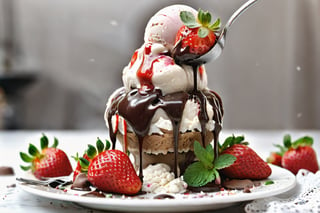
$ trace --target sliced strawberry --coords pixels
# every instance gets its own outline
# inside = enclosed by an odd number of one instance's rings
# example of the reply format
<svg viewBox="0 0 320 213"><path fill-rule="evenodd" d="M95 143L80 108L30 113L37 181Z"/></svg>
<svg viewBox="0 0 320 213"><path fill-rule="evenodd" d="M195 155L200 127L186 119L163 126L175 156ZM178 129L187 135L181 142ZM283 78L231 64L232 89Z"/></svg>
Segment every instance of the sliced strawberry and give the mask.
<svg viewBox="0 0 320 213"><path fill-rule="evenodd" d="M53 146L47 147L49 142L47 136L43 135L40 140L41 146L41 153L34 145L30 144L28 149L29 155L23 152L20 152L20 156L23 161L32 164L29 166L21 166L22 169L26 171L31 169L32 173L34 174L36 178L40 179L42 178L51 177L66 176L71 174L72 170L71 164L65 152L57 148L58 144L58 141L55 137Z"/></svg>

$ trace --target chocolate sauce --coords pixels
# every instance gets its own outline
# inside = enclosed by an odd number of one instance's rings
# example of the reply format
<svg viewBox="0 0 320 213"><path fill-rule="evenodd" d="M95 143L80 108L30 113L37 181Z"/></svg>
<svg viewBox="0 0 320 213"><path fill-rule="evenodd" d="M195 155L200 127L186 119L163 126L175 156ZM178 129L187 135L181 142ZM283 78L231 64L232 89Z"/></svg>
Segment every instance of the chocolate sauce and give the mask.
<svg viewBox="0 0 320 213"><path fill-rule="evenodd" d="M115 95L108 113L108 117L109 127L112 127L111 122L111 117L117 113L125 119L127 123L131 126L139 141L140 160L139 177L143 178L142 167L142 150L144 137L148 135L152 119L157 109L161 109L164 110L172 122L174 138L175 166L174 172L177 177L177 159L179 138L180 130L179 132L184 106L188 99L195 99L200 105L199 120L201 124L202 143L204 144L205 134L206 130L205 126L209 119L206 110L206 100L209 100L215 113L214 117L215 123L214 135L215 141L215 148L216 146L218 135L221 128L221 121L222 113L220 100L216 94L209 91L203 91L179 92L163 96L160 90L155 90L143 91L138 89L134 89L127 93L126 93L124 88ZM110 137L115 148L116 136L117 132L110 128ZM219 111L219 115L215 114Z"/></svg>
<svg viewBox="0 0 320 213"><path fill-rule="evenodd" d="M175 199L175 197L171 195L167 194L160 194L153 197L155 199Z"/></svg>
<svg viewBox="0 0 320 213"><path fill-rule="evenodd" d="M71 187L71 189L75 190L84 191L91 191L90 187L91 185L91 184L88 180L87 175L84 173L80 173L75 179Z"/></svg>
<svg viewBox="0 0 320 213"><path fill-rule="evenodd" d="M187 189L192 192L215 192L220 191L221 187L222 186L217 185L213 182L211 182L203 186L199 187L194 187L188 186L188 188Z"/></svg>
<svg viewBox="0 0 320 213"><path fill-rule="evenodd" d="M214 92L205 90L200 92L197 87L198 67L202 64L191 64L190 61L199 55L191 54L188 47L181 49L181 42L178 42L172 53L172 57L170 57L165 54L158 56L152 56L150 46L146 44L142 63L139 68L137 75L141 85L141 89L135 88L128 92L125 91L125 88L120 89L111 102L108 113L109 133L113 149L115 148L117 129L113 130L111 120L113 116L118 114L124 118L126 123L128 123L137 137L139 144L139 159L140 161L139 174L141 181L143 177L142 158L144 136L148 135L152 119L155 113L159 109L164 110L171 121L173 129L174 159L174 174L178 178L178 150L180 130L180 126L185 105L188 99L192 99L200 104L200 111L198 116L201 127L201 137L203 146L205 146L206 130L206 125L210 119L207 112L206 105L207 99L212 107L214 114L213 120L215 121L215 126L213 132L215 157L218 157L218 138L221 128L221 121L223 113L221 98ZM167 64L173 64L173 57L177 64L187 64L192 66L194 79L194 87L192 91L184 92L179 92L163 96L161 90L154 88L151 78L153 74L153 64L161 58L165 59ZM137 53L135 53L131 65L136 61ZM144 56L149 55L148 58Z"/></svg>
<svg viewBox="0 0 320 213"><path fill-rule="evenodd" d="M80 196L87 197L96 197L105 198L106 197L102 191L98 191L96 190L82 195Z"/></svg>

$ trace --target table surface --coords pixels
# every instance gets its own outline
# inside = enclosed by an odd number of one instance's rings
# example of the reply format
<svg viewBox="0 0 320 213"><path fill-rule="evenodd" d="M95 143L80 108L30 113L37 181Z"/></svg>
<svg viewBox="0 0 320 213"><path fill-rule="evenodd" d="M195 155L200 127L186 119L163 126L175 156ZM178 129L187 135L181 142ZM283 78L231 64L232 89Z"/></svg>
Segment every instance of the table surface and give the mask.
<svg viewBox="0 0 320 213"><path fill-rule="evenodd" d="M32 211L33 213L42 212L59 212L66 213L78 211L79 212L90 212L94 213L99 211L81 207L73 203L53 200L31 195L23 191L18 187L7 187L15 182L15 177L23 176L24 172L18 166L24 163L20 160L19 151L26 151L29 143L39 146L39 140L43 132L49 137L49 142L53 143L53 137L59 138L59 147L65 151L69 156L73 156L78 152L83 153L89 143L94 144L97 137L104 139L108 139L108 131L77 131L72 131L58 130L56 131L38 130L36 131L0 131L0 166L8 166L13 168L15 172L15 176L0 176L0 212L16 212L16 213ZM223 130L220 136L221 141L232 134L239 135L244 135L247 141L249 141L251 147L265 160L271 151L276 151L276 148L272 145L282 143L283 135L290 134L293 140L306 135L314 137L314 147L317 152L320 150L320 130L268 130L264 131L260 130ZM218 210L211 212L244 212L243 208L244 203L224 209Z"/></svg>

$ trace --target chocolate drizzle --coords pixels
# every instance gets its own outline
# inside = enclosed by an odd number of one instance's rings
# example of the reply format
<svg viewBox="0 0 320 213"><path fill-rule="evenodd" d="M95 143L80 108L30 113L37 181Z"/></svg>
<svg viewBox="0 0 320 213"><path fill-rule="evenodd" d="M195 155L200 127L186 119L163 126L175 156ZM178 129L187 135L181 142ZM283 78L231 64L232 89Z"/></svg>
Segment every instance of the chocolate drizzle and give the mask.
<svg viewBox="0 0 320 213"><path fill-rule="evenodd" d="M143 178L142 158L144 137L148 135L152 119L155 113L158 109L162 109L167 115L171 121L173 129L174 159L174 173L177 178L178 174L178 154L180 127L184 108L187 100L191 99L198 103L200 107L200 111L198 115L201 127L201 137L203 146L205 146L206 130L206 125L210 119L215 120L215 126L213 131L214 139L214 144L215 158L218 154L218 138L222 125L222 118L223 112L221 99L215 92L207 90L199 91L197 85L197 77L200 64L190 64L189 61L195 57L200 57L189 52L189 47L181 49L181 42L178 42L172 53L172 56L177 64L187 64L192 66L194 79L194 87L192 91L184 92L179 92L171 94L163 95L161 91L148 84L151 84L152 64L160 58L152 55L149 50L150 46L146 44L144 56L149 54L150 60L147 64L144 60L138 71L138 76L142 85L140 89L136 88L126 92L125 88L119 89L108 109L108 121L110 138L114 150L118 128L113 129L112 124L112 117L116 115L122 116L127 124L130 126L137 137L139 144L139 158L140 162L139 173L139 178ZM209 118L207 111L207 102L208 100L214 113L213 118ZM170 65L172 61L168 60L169 56L160 55L166 59Z"/></svg>
<svg viewBox="0 0 320 213"><path fill-rule="evenodd" d="M199 103L200 107L199 119L201 126L202 143L205 144L204 140L206 135L206 124L209 120L206 109L206 99L211 104L214 112L214 117L212 118L215 122L214 135L214 146L216 151L217 149L218 135L221 129L221 119L222 115L221 102L220 98L214 93L210 91L204 91L194 90L190 92L180 92L163 96L160 90L155 90L143 91L138 89L134 89L127 93L125 92L125 88L122 88L115 97L108 112L108 119L110 135L111 140L114 148L116 141L116 136L117 132L112 129L111 120L112 116L118 114L124 118L126 122L130 125L137 137L139 142L139 158L140 160L139 175L142 180L143 175L142 166L143 138L148 135L152 119L155 113L159 109L164 110L171 121L173 127L174 143L174 152L175 156L174 163L174 172L177 177L178 175L177 164L178 147L180 131L180 125L185 104L188 99L194 99Z"/></svg>

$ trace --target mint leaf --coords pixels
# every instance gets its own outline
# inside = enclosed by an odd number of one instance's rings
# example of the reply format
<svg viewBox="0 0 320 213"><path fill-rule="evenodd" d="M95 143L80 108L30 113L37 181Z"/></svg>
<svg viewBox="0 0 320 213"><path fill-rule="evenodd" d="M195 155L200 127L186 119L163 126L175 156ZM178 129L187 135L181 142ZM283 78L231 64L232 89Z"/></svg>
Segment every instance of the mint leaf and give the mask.
<svg viewBox="0 0 320 213"><path fill-rule="evenodd" d="M208 151L202 147L198 141L195 141L194 144L194 152L199 161L203 164L205 168L212 168L213 166L213 162L214 156L211 154L214 152ZM208 150L212 149L212 146L209 144L207 147Z"/></svg>
<svg viewBox="0 0 320 213"><path fill-rule="evenodd" d="M205 185L210 182L212 182L215 178L214 172L211 168L211 170L206 169L202 163L200 162L196 162L192 164L186 169L186 170L183 176L184 181L190 186L197 187Z"/></svg>
<svg viewBox="0 0 320 213"><path fill-rule="evenodd" d="M270 180L269 180L265 182L265 185L269 185L274 184L274 181Z"/></svg>
<svg viewBox="0 0 320 213"><path fill-rule="evenodd" d="M224 155L219 155L219 157L215 160L214 164L214 168L218 170L221 169L231 166L236 160L237 158L234 156L230 154L222 154Z"/></svg>
<svg viewBox="0 0 320 213"><path fill-rule="evenodd" d="M196 21L194 14L188 11L181 11L180 13L180 17L181 21L185 24L184 25L190 28L194 28L202 26Z"/></svg>

